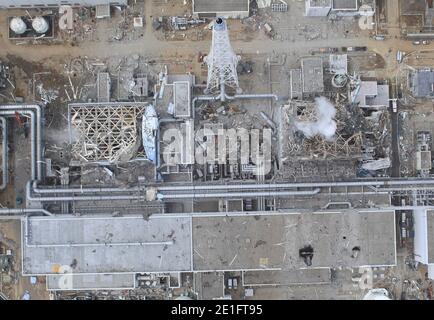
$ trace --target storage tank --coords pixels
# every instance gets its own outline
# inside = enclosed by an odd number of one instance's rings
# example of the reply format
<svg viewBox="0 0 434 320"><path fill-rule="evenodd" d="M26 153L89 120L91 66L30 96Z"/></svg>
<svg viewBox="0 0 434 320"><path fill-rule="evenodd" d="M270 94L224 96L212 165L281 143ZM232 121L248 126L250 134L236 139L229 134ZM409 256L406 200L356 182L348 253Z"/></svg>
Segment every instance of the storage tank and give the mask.
<svg viewBox="0 0 434 320"><path fill-rule="evenodd" d="M47 32L49 28L48 22L47 22L45 18L38 16L40 17L35 17L32 22L32 26L33 28L36 32L41 34Z"/></svg>
<svg viewBox="0 0 434 320"><path fill-rule="evenodd" d="M15 17L11 19L10 24L10 29L16 34L23 34L27 29L27 27L24 21L19 17Z"/></svg>

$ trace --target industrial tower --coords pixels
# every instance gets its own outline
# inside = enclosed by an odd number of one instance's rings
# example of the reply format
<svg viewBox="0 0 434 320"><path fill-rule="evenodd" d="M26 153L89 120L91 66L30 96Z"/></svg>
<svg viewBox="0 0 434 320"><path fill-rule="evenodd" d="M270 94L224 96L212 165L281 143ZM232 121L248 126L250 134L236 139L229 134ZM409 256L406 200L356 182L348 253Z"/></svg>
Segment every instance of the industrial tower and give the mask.
<svg viewBox="0 0 434 320"><path fill-rule="evenodd" d="M237 72L236 68L240 57L235 54L231 46L228 31L227 25L224 19L218 18L214 21L213 28L211 51L205 59L208 66L208 73L207 86L205 90L206 94L217 92L220 86L220 97L223 101L225 98L225 86L228 86L240 91L238 80Z"/></svg>

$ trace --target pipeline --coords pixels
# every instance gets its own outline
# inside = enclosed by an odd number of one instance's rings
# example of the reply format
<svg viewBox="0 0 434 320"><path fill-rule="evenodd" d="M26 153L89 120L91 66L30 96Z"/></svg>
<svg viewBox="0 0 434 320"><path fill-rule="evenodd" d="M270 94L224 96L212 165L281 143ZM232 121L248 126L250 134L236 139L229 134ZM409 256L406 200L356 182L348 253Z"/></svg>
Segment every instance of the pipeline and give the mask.
<svg viewBox="0 0 434 320"><path fill-rule="evenodd" d="M188 191L193 192L197 190L253 190L263 189L270 190L289 188L310 188L333 187L352 187L373 186L377 192L384 191L392 191L401 189L399 188L377 188L381 186L406 185L421 185L425 184L432 185L434 184L434 179L418 179L416 180L386 180L380 181L376 180L368 181L331 182L303 183L288 183L266 184L206 184L200 185L166 186L155 186L159 192L164 191ZM125 192L136 192L142 190L138 186L125 189L121 188L56 188L44 189L38 188L37 182L33 181L33 189L35 193L57 194L76 193L84 194L88 193Z"/></svg>
<svg viewBox="0 0 434 320"><path fill-rule="evenodd" d="M127 189L117 188L119 187L105 188L101 187L89 188L38 188L38 181L32 181L32 192L40 194L51 194L74 193L82 193L80 194L89 193L95 193L120 192L127 192L138 191L142 188L135 186L137 187L131 187Z"/></svg>
<svg viewBox="0 0 434 320"><path fill-rule="evenodd" d="M31 170L31 176L33 180L37 179L38 178L37 173L37 159L36 149L37 151L36 142L36 136L35 138L36 132L35 115L33 111L20 111L16 110L19 112L30 115L31 119L31 163L32 161ZM14 116L16 111L12 111L10 110L6 111L0 110L0 116L5 116L9 117Z"/></svg>
<svg viewBox="0 0 434 320"><path fill-rule="evenodd" d="M45 209L32 209L26 208L22 209L12 208L0 208L0 216L5 215L28 215L34 213L41 213L47 216L53 216L53 213Z"/></svg>
<svg viewBox="0 0 434 320"><path fill-rule="evenodd" d="M0 190L4 190L7 186L9 178L8 175L8 141L7 136L8 132L7 127L7 122L6 118L2 117L0 117L0 121L2 130L2 182L0 186Z"/></svg>
<svg viewBox="0 0 434 320"><path fill-rule="evenodd" d="M139 195L104 195L99 196L95 195L87 196L78 196L70 195L72 196L49 197L33 197L31 191L31 181L28 181L26 187L26 193L27 201L51 202L55 202L60 201L60 202L67 201L94 201L117 200L142 200L143 196Z"/></svg>
<svg viewBox="0 0 434 320"><path fill-rule="evenodd" d="M305 183L287 183L265 184L255 184L219 185L217 184L201 185L166 186L161 186L157 187L159 191L194 190L221 189L250 189L273 188L308 188L331 187L355 187L370 186L377 187L382 186L405 185L434 185L434 179L418 179L412 180L402 179L400 180L383 180L359 181L337 182L327 182Z"/></svg>
<svg viewBox="0 0 434 320"><path fill-rule="evenodd" d="M239 99L265 99L272 98L276 101L278 100L278 96L274 94L237 94L233 96L228 96L230 95L225 94L226 99L230 100Z"/></svg>
<svg viewBox="0 0 434 320"><path fill-rule="evenodd" d="M32 105L0 105L0 115L14 116L16 111L17 112L30 114L31 118L32 134L32 179L34 180L42 178L42 116L41 107L36 104Z"/></svg>
<svg viewBox="0 0 434 320"><path fill-rule="evenodd" d="M187 199L208 198L221 198L244 197L264 197L271 196L269 197L278 196L310 196L318 194L321 190L319 188L309 191L281 191L259 192L250 192L242 193L244 192L213 193L202 193L196 194L198 193L188 194L173 194L169 195L159 194L158 198L162 200L167 199L184 199L189 198Z"/></svg>

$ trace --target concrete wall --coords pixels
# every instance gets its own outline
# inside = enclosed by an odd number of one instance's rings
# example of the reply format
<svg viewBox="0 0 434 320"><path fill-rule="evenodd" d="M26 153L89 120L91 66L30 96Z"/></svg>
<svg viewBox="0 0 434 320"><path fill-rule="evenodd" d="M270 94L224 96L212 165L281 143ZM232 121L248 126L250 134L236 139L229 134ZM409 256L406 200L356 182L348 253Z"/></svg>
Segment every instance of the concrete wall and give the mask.
<svg viewBox="0 0 434 320"><path fill-rule="evenodd" d="M324 17L328 15L331 9L331 3L327 6L318 7L311 4L311 0L306 0L305 3L306 8L305 13L306 16L324 16Z"/></svg>
<svg viewBox="0 0 434 320"><path fill-rule="evenodd" d="M422 209L418 209L413 211L414 229L415 234L414 243L414 248L415 260L421 263L426 264L428 263L428 248L427 225L427 214L426 210Z"/></svg>

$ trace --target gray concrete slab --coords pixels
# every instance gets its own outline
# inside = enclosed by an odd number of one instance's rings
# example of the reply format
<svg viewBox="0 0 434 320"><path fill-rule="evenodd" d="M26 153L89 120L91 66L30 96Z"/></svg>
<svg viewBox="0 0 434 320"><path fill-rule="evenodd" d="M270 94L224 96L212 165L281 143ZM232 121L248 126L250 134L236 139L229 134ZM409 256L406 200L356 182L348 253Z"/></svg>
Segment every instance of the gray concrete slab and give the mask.
<svg viewBox="0 0 434 320"><path fill-rule="evenodd" d="M99 217L43 218L35 217L22 221L24 238L23 243L24 251L23 274L50 274L57 273L62 266L73 266L73 273L100 273L133 272L188 271L191 267L191 241L190 218L170 218L153 216L146 220L141 217Z"/></svg>
<svg viewBox="0 0 434 320"><path fill-rule="evenodd" d="M427 213L427 227L428 255L428 262L430 263L434 263L434 210L428 210Z"/></svg>
<svg viewBox="0 0 434 320"><path fill-rule="evenodd" d="M394 212L367 212L347 211L347 212L260 216L197 218L193 218L193 261L195 270L242 270L279 269L288 270L308 267L299 254L299 250L310 245L314 250L311 268L349 266L353 267L369 265L394 265L396 256L395 247L395 235ZM359 247L360 251L355 259L351 256L353 247Z"/></svg>
<svg viewBox="0 0 434 320"><path fill-rule="evenodd" d="M289 270L275 271L246 271L244 274L244 286L284 286L318 284L331 284L331 270L327 268L322 269L304 269L287 271Z"/></svg>
<svg viewBox="0 0 434 320"><path fill-rule="evenodd" d="M248 11L249 0L222 0L218 1L210 0L193 0L193 13L208 13L229 12Z"/></svg>

